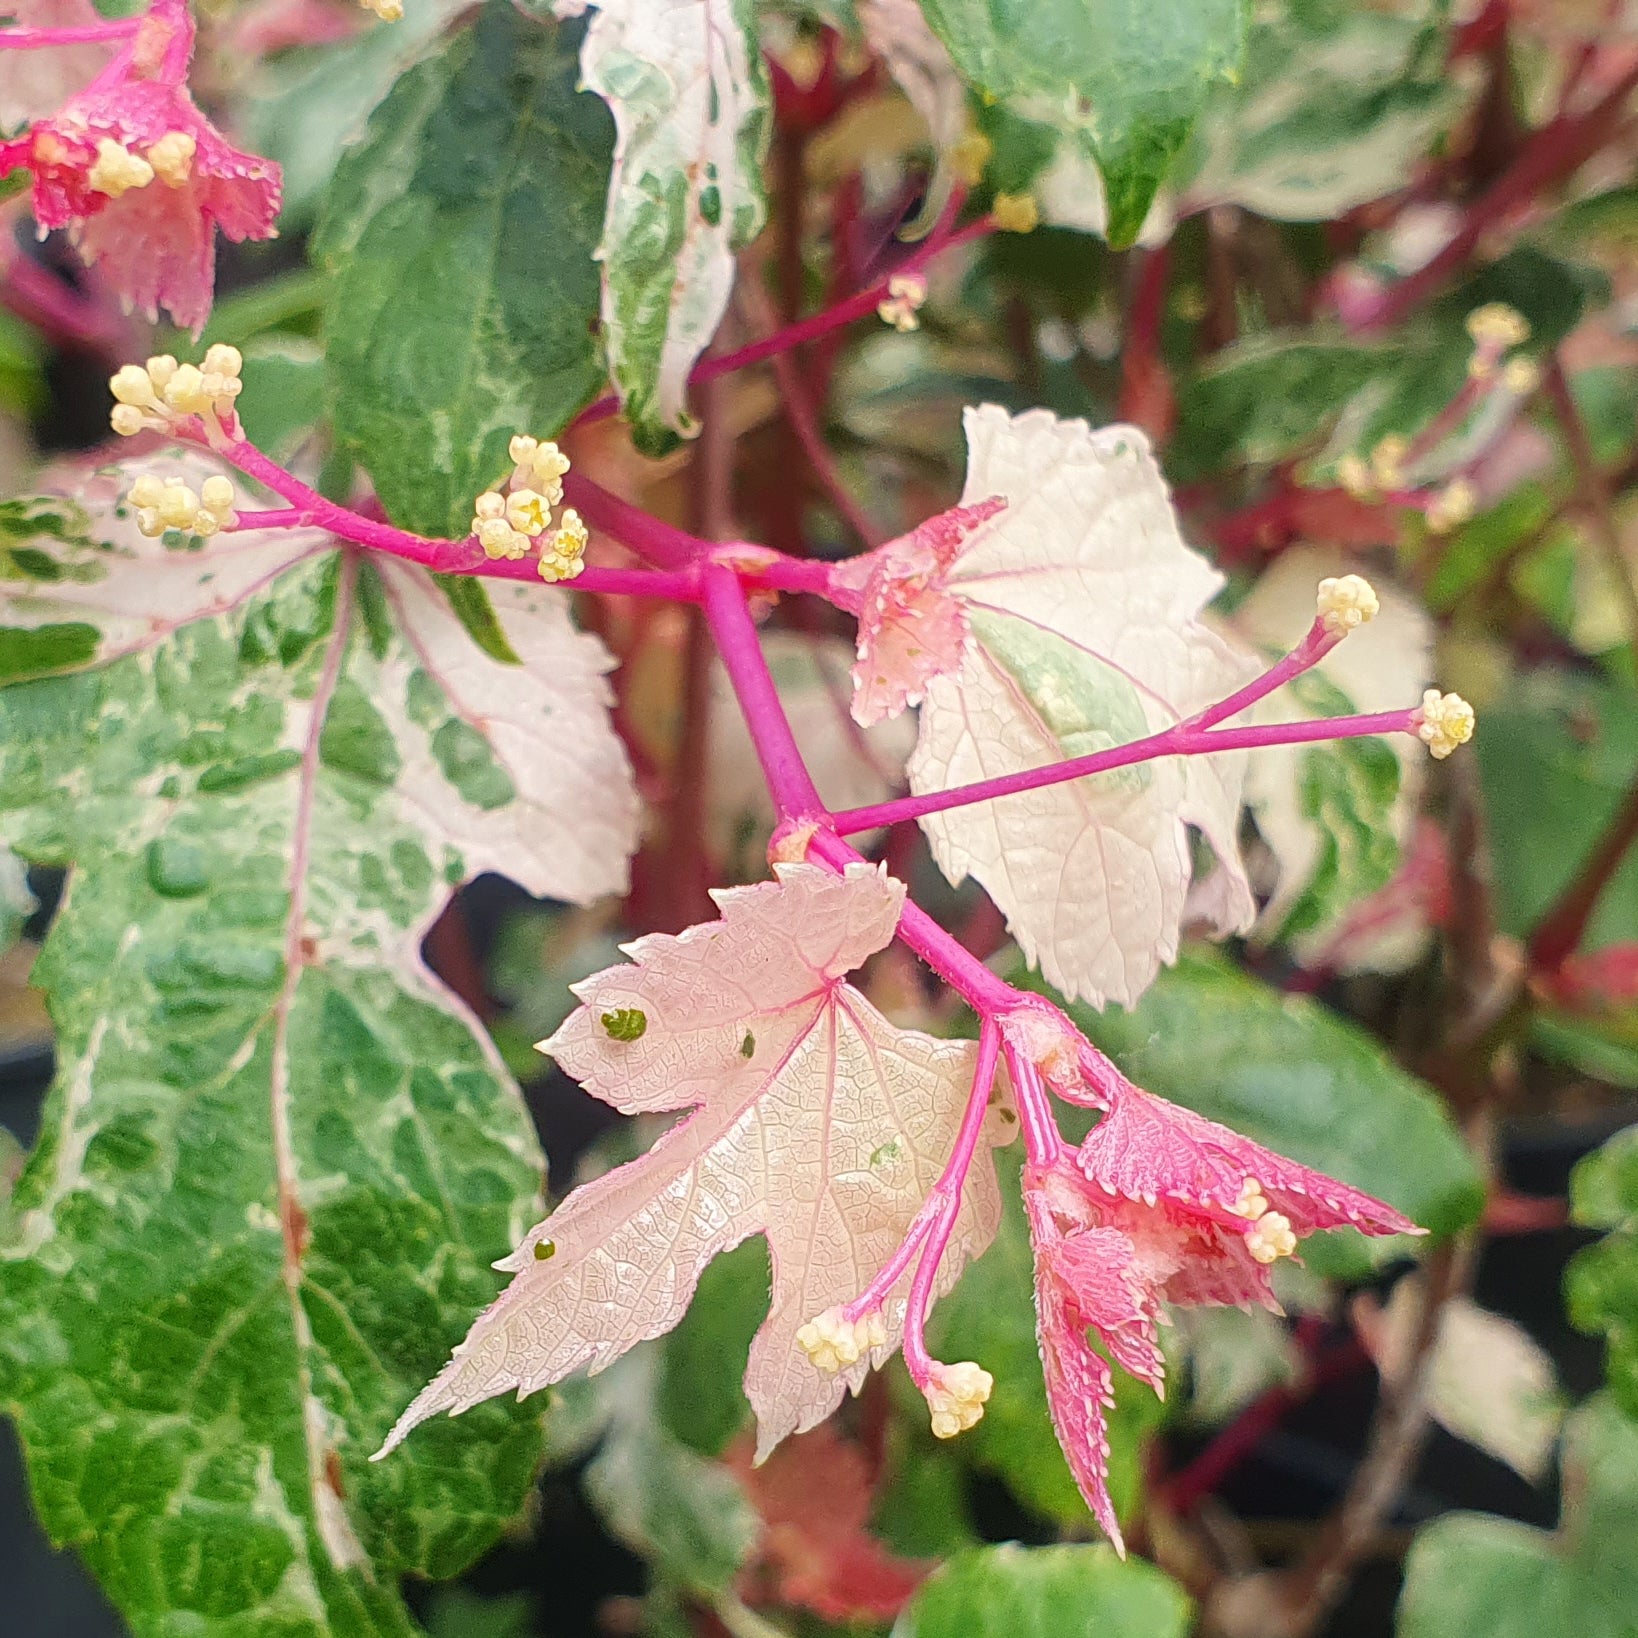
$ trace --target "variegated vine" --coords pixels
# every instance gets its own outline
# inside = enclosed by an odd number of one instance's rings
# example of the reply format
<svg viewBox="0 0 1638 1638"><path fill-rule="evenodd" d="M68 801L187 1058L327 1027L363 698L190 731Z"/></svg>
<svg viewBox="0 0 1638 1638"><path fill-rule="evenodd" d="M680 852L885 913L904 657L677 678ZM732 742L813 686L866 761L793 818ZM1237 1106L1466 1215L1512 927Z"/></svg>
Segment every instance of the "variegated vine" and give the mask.
<svg viewBox="0 0 1638 1638"><path fill-rule="evenodd" d="M317 527L359 546L444 571L531 579L701 603L778 811L774 880L718 895L721 920L630 945L631 961L577 985L581 1005L542 1049L623 1112L688 1111L648 1154L579 1189L502 1263L514 1279L387 1437L383 1457L425 1418L600 1367L678 1322L709 1259L756 1234L769 1242L775 1292L745 1377L763 1451L822 1420L897 1349L928 1402L934 1433L948 1438L978 1421L993 1383L980 1362L934 1360L925 1341L930 1306L995 1234L1000 1200L987 1150L1023 1134L1042 1356L1055 1425L1089 1506L1117 1545L1121 1534L1105 1483L1111 1363L1162 1389L1158 1328L1168 1304L1275 1304L1269 1270L1313 1231L1348 1226L1375 1236L1418 1232L1397 1210L1131 1085L1050 1002L1002 983L843 838L897 819L919 820L952 881L972 874L993 894L1021 946L1067 994L1130 1002L1177 950L1186 905L1224 931L1246 927L1255 909L1236 840L1246 759L1264 748L1367 735L1407 734L1443 757L1471 735L1472 711L1457 697L1429 689L1418 706L1310 721L1269 721L1266 706L1377 612L1376 593L1354 574L1323 579L1307 634L1266 670L1203 615L1221 580L1184 541L1142 434L987 406L967 412L970 465L961 505L865 556L831 568L746 544L715 546L661 523L571 473L555 446L519 436L510 477L475 504L472 536L460 542L415 537L326 501L249 444L237 419L238 354L219 346L200 368L157 357L114 377L116 431L156 430L212 450L282 497L282 510L243 512L231 485L142 478L131 493L143 533ZM854 713L864 723L922 704L909 797L835 814L814 787L765 661L747 597L796 590L822 595L858 618ZM897 934L977 1012L977 1043L943 1041L888 1022L846 978ZM612 534L655 566L620 570L584 562L590 528ZM1053 1097L1101 1114L1078 1147L1061 1137ZM1209 843L1216 865L1190 888L1190 827Z"/></svg>

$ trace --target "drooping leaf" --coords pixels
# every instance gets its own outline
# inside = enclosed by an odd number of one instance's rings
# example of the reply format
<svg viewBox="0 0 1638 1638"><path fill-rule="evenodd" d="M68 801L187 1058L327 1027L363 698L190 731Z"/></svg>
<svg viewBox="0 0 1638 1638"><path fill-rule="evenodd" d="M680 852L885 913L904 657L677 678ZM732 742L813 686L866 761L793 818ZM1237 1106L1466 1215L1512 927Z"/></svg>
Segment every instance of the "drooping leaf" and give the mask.
<svg viewBox="0 0 1638 1638"><path fill-rule="evenodd" d="M968 82L984 95L1051 122L1083 143L1102 171L1109 204L1109 240L1119 248L1134 240L1156 191L1215 84L1235 79L1241 59L1247 9L1237 0L977 0L924 0L923 10Z"/></svg>
<svg viewBox="0 0 1638 1638"><path fill-rule="evenodd" d="M956 605L972 632L959 669L927 680L909 782L918 794L1019 771L1119 744L1164 728L1232 691L1256 671L1254 661L1198 620L1221 580L1179 536L1167 493L1142 434L1127 426L1092 430L1036 410L1015 418L989 405L966 413L969 461L963 508L1001 497L1008 504L969 533L948 570L913 592L902 612L930 624L932 598ZM1205 832L1226 876L1222 930L1244 929L1255 913L1236 842L1243 757L1223 756L1159 761L935 814L921 821L937 860L953 883L974 876L1002 909L1025 954L1061 989L1095 1002L1134 1000L1176 951L1190 869L1186 825ZM861 627L861 665L873 636L868 610Z"/></svg>
<svg viewBox="0 0 1638 1638"><path fill-rule="evenodd" d="M1580 1162L1571 1179L1572 1216L1577 1223L1606 1230L1605 1238L1577 1255L1567 1271L1566 1288L1571 1318L1579 1328L1606 1337L1607 1373L1611 1394L1628 1414L1638 1419L1638 1126L1632 1126L1612 1137L1602 1148Z"/></svg>
<svg viewBox="0 0 1638 1638"><path fill-rule="evenodd" d="M1078 1026L1139 1085L1257 1140L1268 1148L1377 1196L1435 1234L1448 1234L1476 1218L1484 1193L1473 1162L1436 1094L1402 1070L1362 1030L1306 998L1284 995L1208 953L1190 951L1158 980L1138 1007L1096 1013L1082 1004L1068 1009ZM1348 1229L1304 1242L1304 1258L1323 1273L1349 1277L1414 1251L1415 1242L1397 1238L1368 1240Z"/></svg>
<svg viewBox="0 0 1638 1638"><path fill-rule="evenodd" d="M1034 1262L1019 1181L1022 1157L1009 1151L996 1156L1002 1180L1002 1220L992 1247L968 1271L936 1313L929 1329L930 1346L940 1358L974 1358L996 1378L983 1419L954 1446L958 1456L1001 1478L1024 1505L1056 1524L1079 1528L1087 1524L1087 1507L1054 1432L1041 1365L1033 1290ZM1129 1517L1141 1496L1144 1442L1162 1420L1163 1405L1148 1385L1117 1372L1113 1406L1107 1412L1110 1448L1108 1488L1116 1514Z"/></svg>
<svg viewBox="0 0 1638 1638"><path fill-rule="evenodd" d="M1638 1426L1601 1397L1580 1410L1568 1425L1564 1451L1563 1514L1556 1534L1484 1514L1454 1513L1437 1520L1420 1531L1408 1557L1396 1628L1398 1638L1540 1638L1547 1633L1579 1638L1631 1638L1638 1601L1638 1575L1630 1546L1638 1529Z"/></svg>
<svg viewBox="0 0 1638 1638"><path fill-rule="evenodd" d="M925 1584L894 1627L892 1638L1183 1638L1190 1626L1191 1602L1177 1584L1154 1566L1138 1559L1121 1560L1108 1545L1066 1545L1028 1549L1011 1543L972 1549L953 1558Z"/></svg>
<svg viewBox="0 0 1638 1638"><path fill-rule="evenodd" d="M609 101L618 133L599 257L603 265L602 314L610 369L639 446L657 454L695 428L687 406L687 376L722 320L733 285L735 253L754 240L768 214L760 170L771 130L771 105L750 0L603 0L595 8L582 53L582 81ZM571 0L570 10L581 11L586 0Z"/></svg>
<svg viewBox="0 0 1638 1638"><path fill-rule="evenodd" d="M587 1365L594 1370L679 1323L705 1265L757 1233L768 1240L775 1280L771 1311L752 1345L744 1386L759 1421L759 1453L821 1420L897 1347L900 1298L885 1306L886 1342L837 1375L819 1371L795 1343L796 1332L815 1316L860 1294L898 1245L952 1149L974 1063L972 1046L894 1028L842 977L893 936L904 886L865 865L836 878L813 866L782 866L777 881L717 893L722 919L675 936L651 934L628 947L633 960L574 986L583 1003L544 1047L590 1091L626 1113L695 1110L643 1156L578 1189L502 1263L516 1278L476 1323L450 1363L401 1416L386 1449L439 1410L455 1413L509 1388L528 1393ZM948 1284L993 1235L999 1210L993 1168L974 1165L940 1278ZM997 1119L992 1139L1005 1142L1013 1130Z"/></svg>
<svg viewBox="0 0 1638 1638"><path fill-rule="evenodd" d="M581 898L620 885L636 814L621 750L604 720L603 654L543 587L502 603L507 634L547 679L530 690L474 647L421 571L344 552L314 531L145 540L123 514L119 473L97 476L33 546L57 571L5 587L9 639L80 626L84 643L46 643L0 692L0 832L27 859L74 869L34 977L51 998L59 1060L42 1139L18 1185L0 1255L0 1403L17 1421L47 1531L83 1553L137 1634L411 1633L395 1579L452 1574L480 1552L521 1505L539 1449L539 1415L495 1407L475 1445L441 1436L393 1471L364 1460L467 1312L494 1288L485 1266L537 1208L540 1163L523 1105L480 1030L420 964L419 941L455 882L502 867L536 892ZM198 485L208 464L153 463Z"/></svg>
<svg viewBox="0 0 1638 1638"><path fill-rule="evenodd" d="M508 439L518 431L549 438L594 394L604 376L596 334L597 274L592 256L602 212L612 141L611 121L599 98L576 89L580 25L536 21L503 0L494 0L438 55L406 73L372 117L365 141L345 156L327 193L313 253L334 275L326 322L330 404L337 435L368 471L391 518L402 527L439 536L465 535L475 497L506 469Z"/></svg>
<svg viewBox="0 0 1638 1638"><path fill-rule="evenodd" d="M1461 95L1447 69L1448 42L1442 28L1424 16L1366 11L1350 6L1289 4L1266 9L1256 17L1247 42L1244 76L1239 84L1216 91L1189 143L1194 165L1182 160L1176 184L1193 208L1234 203L1262 215L1288 221L1325 221L1404 186L1435 137L1456 115Z"/></svg>

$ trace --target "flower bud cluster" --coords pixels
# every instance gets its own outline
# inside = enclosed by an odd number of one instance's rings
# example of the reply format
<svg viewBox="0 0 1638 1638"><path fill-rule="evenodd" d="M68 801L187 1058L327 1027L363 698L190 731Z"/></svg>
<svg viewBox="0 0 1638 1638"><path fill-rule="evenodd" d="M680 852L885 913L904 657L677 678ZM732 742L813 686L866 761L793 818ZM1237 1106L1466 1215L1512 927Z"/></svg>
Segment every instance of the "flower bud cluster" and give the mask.
<svg viewBox="0 0 1638 1638"><path fill-rule="evenodd" d="M927 298L927 285L925 279L914 273L893 274L888 281L888 297L878 304L877 313L880 319L902 334L919 328L918 312Z"/></svg>
<svg viewBox="0 0 1638 1638"><path fill-rule="evenodd" d="M847 1320L841 1308L831 1308L801 1327L796 1334L796 1341L813 1364L820 1370L836 1372L853 1365L875 1348L885 1346L887 1340L884 1320L880 1311L876 1310L855 1321Z"/></svg>
<svg viewBox="0 0 1638 1638"><path fill-rule="evenodd" d="M383 22L396 22L403 18L403 7L402 0L359 0L359 5L372 12Z"/></svg>
<svg viewBox="0 0 1638 1638"><path fill-rule="evenodd" d="M1417 734L1436 759L1445 759L1459 746L1471 739L1475 725L1475 714L1472 706L1459 695L1431 688L1425 691L1418 713Z"/></svg>
<svg viewBox="0 0 1638 1638"><path fill-rule="evenodd" d="M180 188L189 181L197 148L196 138L184 130L169 130L142 155L110 135L97 141L96 157L86 174L86 182L90 189L111 199L118 199L128 192L145 188L158 177L167 187Z"/></svg>
<svg viewBox="0 0 1638 1638"><path fill-rule="evenodd" d="M952 1438L974 1426L983 1417L985 1404L991 1396L994 1380L992 1375L974 1362L966 1361L952 1365L934 1364L923 1392L929 1406L932 1432L939 1440Z"/></svg>
<svg viewBox="0 0 1638 1638"><path fill-rule="evenodd" d="M1528 340L1531 333L1529 322L1514 307L1498 302L1484 305L1467 314L1466 327L1475 345L1467 367L1470 378L1482 382L1494 380L1499 374L1504 386L1520 397L1533 390L1539 378L1539 369L1531 359L1515 358L1502 365L1504 354Z"/></svg>
<svg viewBox="0 0 1638 1638"><path fill-rule="evenodd" d="M1380 609L1379 598L1368 581L1357 574L1322 579L1317 589L1317 616L1328 634L1339 637L1347 635L1375 617Z"/></svg>
<svg viewBox="0 0 1638 1638"><path fill-rule="evenodd" d="M515 465L505 492L489 490L477 498L470 530L490 558L522 559L538 546L540 576L549 583L573 578L581 572L589 535L577 511L567 507L552 529L552 509L563 500L563 480L571 464L555 443L517 434L510 440L509 453Z"/></svg>
<svg viewBox="0 0 1638 1638"><path fill-rule="evenodd" d="M171 355L151 356L144 365L125 365L110 379L110 389L116 401L110 419L114 432L129 437L143 430L172 431L178 418L198 415L212 421L231 419L241 388L242 355L236 347L217 343L209 348L201 365L181 364Z"/></svg>
<svg viewBox="0 0 1638 1638"><path fill-rule="evenodd" d="M206 479L197 494L180 479L164 480L145 473L136 479L128 495L129 502L136 510L137 527L144 536L155 538L172 529L188 531L198 536L207 538L237 523L234 487L226 477L215 475Z"/></svg>

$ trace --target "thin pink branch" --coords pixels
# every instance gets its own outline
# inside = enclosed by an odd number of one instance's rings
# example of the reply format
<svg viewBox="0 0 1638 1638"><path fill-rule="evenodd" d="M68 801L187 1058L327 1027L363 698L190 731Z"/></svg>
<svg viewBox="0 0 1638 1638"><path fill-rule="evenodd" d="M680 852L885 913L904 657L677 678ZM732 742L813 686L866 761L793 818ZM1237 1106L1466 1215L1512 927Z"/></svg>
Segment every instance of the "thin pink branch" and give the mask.
<svg viewBox="0 0 1638 1638"><path fill-rule="evenodd" d="M133 35L142 24L141 15L98 24L59 28L17 28L0 30L0 50L31 50L120 40Z"/></svg>

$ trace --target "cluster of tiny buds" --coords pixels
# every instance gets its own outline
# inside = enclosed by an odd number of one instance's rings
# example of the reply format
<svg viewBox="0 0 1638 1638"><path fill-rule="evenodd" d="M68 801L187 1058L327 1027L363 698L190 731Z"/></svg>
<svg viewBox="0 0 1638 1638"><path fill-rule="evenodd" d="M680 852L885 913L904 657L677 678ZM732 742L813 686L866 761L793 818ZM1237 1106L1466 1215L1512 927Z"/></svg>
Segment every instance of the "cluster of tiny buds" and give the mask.
<svg viewBox="0 0 1638 1638"><path fill-rule="evenodd" d="M158 177L165 185L174 188L183 186L190 178L197 146L195 138L187 132L175 130L166 133L148 148L145 155L136 152L112 137L103 137L98 140L96 157L85 178L90 188L116 200L128 192L146 187Z"/></svg>
<svg viewBox="0 0 1638 1638"><path fill-rule="evenodd" d="M1039 224L1039 208L1033 195L1028 193L1012 194L1000 193L995 196L992 207L992 216L996 226L1001 231L1019 233L1029 233Z"/></svg>
<svg viewBox="0 0 1638 1638"><path fill-rule="evenodd" d="M1465 478L1457 477L1436 494L1426 508L1425 517L1430 530L1436 535L1448 533L1470 519L1476 510L1478 497L1473 484Z"/></svg>
<svg viewBox="0 0 1638 1638"><path fill-rule="evenodd" d="M181 480L162 480L148 473L136 478L127 499L136 510L137 527L144 536L155 538L172 529L188 531L195 535L207 538L237 523L234 487L226 477L215 475L206 479L197 494Z"/></svg>
<svg viewBox="0 0 1638 1638"><path fill-rule="evenodd" d="M237 348L222 343L208 348L202 365L180 364L172 355L151 356L144 365L125 365L110 379L110 389L116 401L110 417L114 432L129 437L145 429L170 431L176 418L190 416L230 418L241 389L242 356Z"/></svg>
<svg viewBox="0 0 1638 1638"><path fill-rule="evenodd" d="M1399 434L1387 434L1372 449L1368 461L1357 454L1347 454L1338 463L1338 480L1342 488L1356 499L1375 501L1405 486L1403 462L1409 447L1407 440Z"/></svg>
<svg viewBox="0 0 1638 1638"><path fill-rule="evenodd" d="M901 334L919 328L918 313L927 296L927 283L921 276L913 273L893 274L888 280L888 297L877 305L878 316Z"/></svg>
<svg viewBox="0 0 1638 1638"><path fill-rule="evenodd" d="M1375 617L1380 609L1379 599L1369 581L1356 574L1324 578L1317 588L1317 616L1327 634L1338 637L1347 635Z"/></svg>
<svg viewBox="0 0 1638 1638"><path fill-rule="evenodd" d="M801 1327L796 1334L797 1344L818 1369L833 1373L852 1366L872 1350L886 1345L887 1338L884 1320L880 1310L874 1310L857 1320L849 1321L840 1307L829 1309Z"/></svg>
<svg viewBox="0 0 1638 1638"><path fill-rule="evenodd" d="M1265 1265L1293 1255L1297 1247L1297 1239L1287 1216L1269 1208L1269 1203L1256 1179L1248 1177L1244 1180L1240 1194L1232 1209L1236 1215L1250 1220L1250 1226L1245 1232L1245 1244L1253 1259Z"/></svg>
<svg viewBox="0 0 1638 1638"><path fill-rule="evenodd" d="M974 1426L983 1417L985 1405L992 1393L994 1382L992 1375L974 1362L966 1361L951 1365L933 1363L922 1391L929 1405L932 1432L938 1439L950 1439Z"/></svg>
<svg viewBox="0 0 1638 1638"><path fill-rule="evenodd" d="M519 559L539 545L539 573L549 583L573 578L581 572L589 535L576 510L566 508L552 530L552 509L563 501L563 480L571 464L555 443L519 434L510 440L509 453L514 465L506 492L490 491L478 496L470 529L490 558Z"/></svg>
<svg viewBox="0 0 1638 1638"><path fill-rule="evenodd" d="M1515 308L1503 303L1489 303L1474 310L1467 316L1466 327L1475 345L1468 366L1468 374L1474 381L1489 382L1499 376L1505 388L1521 398L1533 391L1539 380L1539 368L1532 360L1520 357L1500 363L1507 352L1528 340L1531 332L1529 323Z"/></svg>
<svg viewBox="0 0 1638 1638"><path fill-rule="evenodd" d="M1424 694L1421 706L1416 714L1418 736L1436 759L1447 758L1457 747L1471 740L1475 725L1475 714L1472 706L1459 695L1429 688Z"/></svg>
<svg viewBox="0 0 1638 1638"><path fill-rule="evenodd" d="M403 7L402 0L359 0L359 5L372 12L381 20L387 22L396 22L403 18Z"/></svg>

